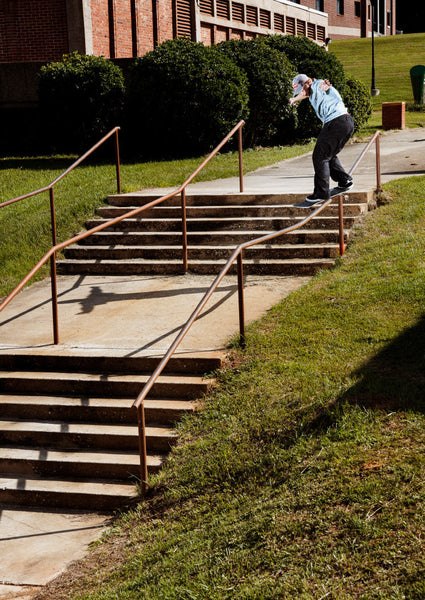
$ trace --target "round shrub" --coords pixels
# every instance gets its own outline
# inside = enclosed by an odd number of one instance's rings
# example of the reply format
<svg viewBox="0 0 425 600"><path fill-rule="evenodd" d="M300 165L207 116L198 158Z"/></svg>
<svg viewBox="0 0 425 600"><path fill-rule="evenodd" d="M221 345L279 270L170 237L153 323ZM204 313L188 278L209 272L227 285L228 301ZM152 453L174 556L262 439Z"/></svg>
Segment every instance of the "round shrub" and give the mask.
<svg viewBox="0 0 425 600"><path fill-rule="evenodd" d="M103 57L83 55L74 52L64 56L62 60L42 67L39 76L39 102L44 125L50 142L56 149L64 151L79 151L94 143L112 128L118 125L122 114L125 92L123 75L119 67Z"/></svg>
<svg viewBox="0 0 425 600"><path fill-rule="evenodd" d="M246 76L230 59L214 47L209 47L184 39L168 40L135 61L130 73L128 100L128 134L138 149L144 154L166 156L180 156L203 153L214 147L232 128L237 122L247 117L248 93Z"/></svg>
<svg viewBox="0 0 425 600"><path fill-rule="evenodd" d="M217 49L230 57L247 75L249 87L249 116L245 128L245 144L249 146L261 144L265 145L271 142L276 135L279 125L291 115L292 110L288 102L292 90L291 85L295 72L288 59L278 51L267 44L263 38L257 38L252 40L239 40L235 39L219 44Z"/></svg>
<svg viewBox="0 0 425 600"><path fill-rule="evenodd" d="M285 55L294 67L297 73L304 73L310 77L317 79L328 79L343 96L345 88L345 75L343 65L331 52L327 52L320 46L305 37L273 35L266 38L268 44ZM292 134L296 141L316 137L320 132L322 125L308 101L304 101L294 106L294 129Z"/></svg>
<svg viewBox="0 0 425 600"><path fill-rule="evenodd" d="M362 81L350 75L347 74L345 90L343 95L343 99L349 113L353 116L354 122L354 131L357 132L362 126L366 124L372 112L372 99L368 88Z"/></svg>

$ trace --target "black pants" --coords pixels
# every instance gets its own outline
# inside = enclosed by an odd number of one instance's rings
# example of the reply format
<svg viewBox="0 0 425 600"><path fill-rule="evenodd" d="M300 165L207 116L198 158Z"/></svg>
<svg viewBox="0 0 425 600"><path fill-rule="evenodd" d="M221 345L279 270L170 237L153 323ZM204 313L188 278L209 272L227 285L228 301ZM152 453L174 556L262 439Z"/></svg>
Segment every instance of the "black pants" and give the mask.
<svg viewBox="0 0 425 600"><path fill-rule="evenodd" d="M354 130L354 125L352 116L347 114L336 118L324 125L317 139L316 145L313 154L313 162L315 174L314 179L314 196L325 199L329 198L329 181L331 177L339 185L344 185L351 179L342 166L337 156L352 135Z"/></svg>

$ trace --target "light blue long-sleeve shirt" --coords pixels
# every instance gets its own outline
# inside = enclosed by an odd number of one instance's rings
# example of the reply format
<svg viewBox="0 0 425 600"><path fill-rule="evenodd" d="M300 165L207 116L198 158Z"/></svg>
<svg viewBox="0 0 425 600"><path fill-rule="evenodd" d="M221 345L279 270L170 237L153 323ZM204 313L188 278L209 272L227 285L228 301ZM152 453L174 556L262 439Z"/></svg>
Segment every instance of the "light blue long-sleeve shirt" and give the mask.
<svg viewBox="0 0 425 600"><path fill-rule="evenodd" d="M322 122L324 124L342 115L347 114L347 110L338 91L332 86L331 86L328 91L321 90L320 85L323 81L323 79L313 80L310 90L309 100L318 117Z"/></svg>

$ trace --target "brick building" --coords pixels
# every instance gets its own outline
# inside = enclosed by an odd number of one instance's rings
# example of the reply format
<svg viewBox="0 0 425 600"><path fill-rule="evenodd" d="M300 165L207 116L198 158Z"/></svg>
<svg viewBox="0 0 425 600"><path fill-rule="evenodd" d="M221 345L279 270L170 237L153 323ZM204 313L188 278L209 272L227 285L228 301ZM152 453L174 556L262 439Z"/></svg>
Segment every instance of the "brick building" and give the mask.
<svg viewBox="0 0 425 600"><path fill-rule="evenodd" d="M326 38L363 37L370 35L372 25L370 0L1 0L0 5L0 63L43 62L60 59L64 54L77 49L81 53L101 55L111 58L129 58L142 55L166 39L185 36L208 45L232 38L250 38L269 33L276 33L306 36L318 43L324 43ZM375 31L382 35L395 35L395 0L375 0L377 4Z"/></svg>

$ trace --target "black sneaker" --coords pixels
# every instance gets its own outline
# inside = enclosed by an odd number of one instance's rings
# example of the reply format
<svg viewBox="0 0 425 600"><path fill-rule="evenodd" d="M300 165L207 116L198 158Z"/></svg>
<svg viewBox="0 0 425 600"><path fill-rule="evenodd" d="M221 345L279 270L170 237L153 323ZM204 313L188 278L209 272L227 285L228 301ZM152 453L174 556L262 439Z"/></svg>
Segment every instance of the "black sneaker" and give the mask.
<svg viewBox="0 0 425 600"><path fill-rule="evenodd" d="M306 200L300 203L298 203L294 205L295 207L304 208L311 208L315 206L317 206L328 200L316 196L315 194L311 194L311 195L306 197Z"/></svg>
<svg viewBox="0 0 425 600"><path fill-rule="evenodd" d="M338 183L337 189L343 192L350 190L353 187L354 183L352 179L348 180L342 184Z"/></svg>

